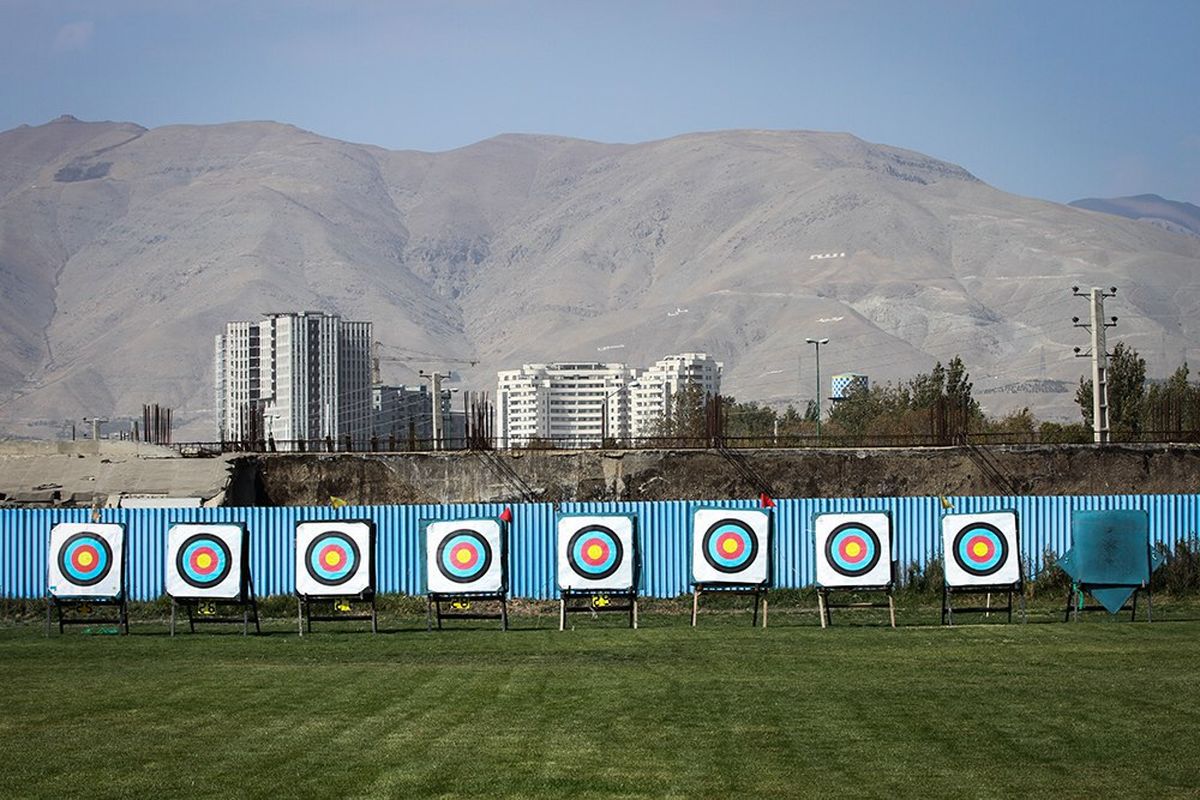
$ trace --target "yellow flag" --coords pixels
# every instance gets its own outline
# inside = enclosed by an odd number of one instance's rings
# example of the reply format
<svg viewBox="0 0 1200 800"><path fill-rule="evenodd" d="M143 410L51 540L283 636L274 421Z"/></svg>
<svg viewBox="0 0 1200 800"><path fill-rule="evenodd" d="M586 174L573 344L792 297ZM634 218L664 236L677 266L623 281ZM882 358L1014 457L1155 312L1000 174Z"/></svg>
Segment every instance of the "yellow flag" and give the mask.
<svg viewBox="0 0 1200 800"><path fill-rule="evenodd" d="M330 496L329 503L332 508L340 508L348 505L348 502L343 498L335 496Z"/></svg>

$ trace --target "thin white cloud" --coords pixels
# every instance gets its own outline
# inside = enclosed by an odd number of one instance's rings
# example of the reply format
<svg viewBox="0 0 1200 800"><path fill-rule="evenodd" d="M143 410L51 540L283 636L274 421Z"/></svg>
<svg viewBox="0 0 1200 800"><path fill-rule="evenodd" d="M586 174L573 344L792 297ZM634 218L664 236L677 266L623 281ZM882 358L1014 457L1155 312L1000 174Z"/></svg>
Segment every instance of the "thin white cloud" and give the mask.
<svg viewBox="0 0 1200 800"><path fill-rule="evenodd" d="M88 44L93 36L94 28L93 23L89 21L77 21L62 26L56 34L53 44L54 53L62 53L84 49Z"/></svg>

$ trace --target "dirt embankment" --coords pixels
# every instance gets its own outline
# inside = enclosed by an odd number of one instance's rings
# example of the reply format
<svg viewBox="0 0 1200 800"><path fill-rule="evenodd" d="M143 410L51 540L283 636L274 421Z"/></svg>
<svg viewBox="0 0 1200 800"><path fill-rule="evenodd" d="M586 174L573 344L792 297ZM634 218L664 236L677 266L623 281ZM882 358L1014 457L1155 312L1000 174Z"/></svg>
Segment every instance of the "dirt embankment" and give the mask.
<svg viewBox="0 0 1200 800"><path fill-rule="evenodd" d="M1057 446L1046 447L847 450L662 451L517 451L501 453L377 454L331 455L276 454L246 457L237 462L229 503L276 505L327 504L332 495L357 504L476 502L716 499L753 497L766 488L776 497L922 496L930 495L1192 493L1200 489L1200 446Z"/></svg>

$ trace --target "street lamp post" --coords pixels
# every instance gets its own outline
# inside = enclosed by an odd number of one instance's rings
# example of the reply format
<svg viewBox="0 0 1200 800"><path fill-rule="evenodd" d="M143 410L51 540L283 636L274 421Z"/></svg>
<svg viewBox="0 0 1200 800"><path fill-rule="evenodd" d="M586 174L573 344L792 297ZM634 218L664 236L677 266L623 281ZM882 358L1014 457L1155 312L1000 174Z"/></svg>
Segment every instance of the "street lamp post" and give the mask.
<svg viewBox="0 0 1200 800"><path fill-rule="evenodd" d="M820 367L820 347L829 343L829 338L814 339L812 338L807 338L806 343L814 345L815 350L816 372L816 398L818 407L817 426L817 437L820 438L821 434L821 417L822 413L821 390Z"/></svg>

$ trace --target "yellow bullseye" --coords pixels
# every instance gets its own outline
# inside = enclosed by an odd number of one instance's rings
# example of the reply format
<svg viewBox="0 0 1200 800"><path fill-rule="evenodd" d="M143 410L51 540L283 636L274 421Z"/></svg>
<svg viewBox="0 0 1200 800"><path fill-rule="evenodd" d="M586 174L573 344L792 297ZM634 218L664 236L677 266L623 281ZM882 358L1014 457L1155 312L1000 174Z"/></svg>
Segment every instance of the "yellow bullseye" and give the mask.
<svg viewBox="0 0 1200 800"><path fill-rule="evenodd" d="M861 544L854 541L852 541L846 544L845 551L846 555L852 558L858 557L861 553L863 548Z"/></svg>
<svg viewBox="0 0 1200 800"><path fill-rule="evenodd" d="M325 562L328 567L335 567L340 564L341 559L340 554L335 551L330 551L325 556Z"/></svg>
<svg viewBox="0 0 1200 800"><path fill-rule="evenodd" d="M738 550L738 544L736 540L731 537L724 540L721 545L721 549L727 554L733 555Z"/></svg>
<svg viewBox="0 0 1200 800"><path fill-rule="evenodd" d="M592 544L587 549L586 554L589 559L594 561L600 559L603 554L603 548L598 544Z"/></svg>
<svg viewBox="0 0 1200 800"><path fill-rule="evenodd" d="M90 552L84 552L80 553L77 559L80 565L86 567L92 565L94 558Z"/></svg>
<svg viewBox="0 0 1200 800"><path fill-rule="evenodd" d="M465 565L470 562L472 556L470 552L467 548L460 548L455 555L455 558L459 564Z"/></svg>
<svg viewBox="0 0 1200 800"><path fill-rule="evenodd" d="M210 567L213 561L212 556L206 553L200 553L196 559L196 565L201 569L206 569Z"/></svg>
<svg viewBox="0 0 1200 800"><path fill-rule="evenodd" d="M982 542L977 542L973 548L973 554L976 556L981 558L987 556L989 549L986 543Z"/></svg>

